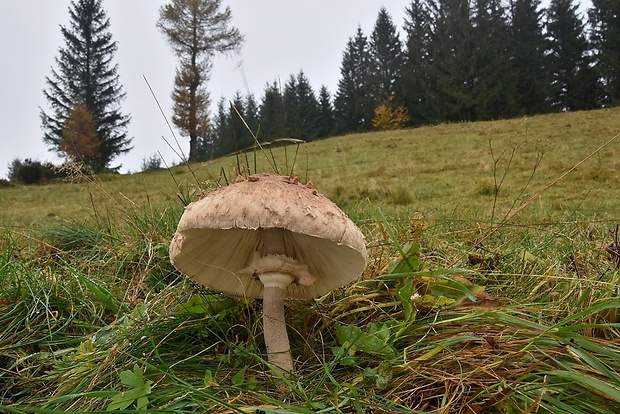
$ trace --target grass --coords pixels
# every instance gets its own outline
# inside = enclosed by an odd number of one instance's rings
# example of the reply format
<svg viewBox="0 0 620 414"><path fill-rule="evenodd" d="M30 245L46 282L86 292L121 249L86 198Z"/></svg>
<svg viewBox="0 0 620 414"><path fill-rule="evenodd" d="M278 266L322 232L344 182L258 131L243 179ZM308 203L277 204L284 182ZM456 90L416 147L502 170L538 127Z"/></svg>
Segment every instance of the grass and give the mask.
<svg viewBox="0 0 620 414"><path fill-rule="evenodd" d="M493 122L431 126L412 130L346 136L302 145L275 148L258 157L257 171L293 172L336 201L358 224L366 236L371 261L359 281L314 301L287 303L287 321L298 373L290 380L275 377L265 366L260 301L228 298L203 289L178 273L168 262L168 244L186 202L232 179L239 165L253 171L253 159L230 157L199 165L131 175L96 177L79 182L0 190L2 233L0 237L0 411L18 413L98 412L296 412L575 413L620 411L619 270L605 246L613 243L620 196L620 141L594 151L620 131L619 108ZM537 193L593 152L589 160L542 194ZM281 393L283 381L290 392Z"/></svg>

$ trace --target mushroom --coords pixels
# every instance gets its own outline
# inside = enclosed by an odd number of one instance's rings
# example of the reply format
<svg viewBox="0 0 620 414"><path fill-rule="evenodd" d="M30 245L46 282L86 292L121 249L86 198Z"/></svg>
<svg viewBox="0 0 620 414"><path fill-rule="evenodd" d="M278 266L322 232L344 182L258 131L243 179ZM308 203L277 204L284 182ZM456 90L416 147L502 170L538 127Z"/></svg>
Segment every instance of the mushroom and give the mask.
<svg viewBox="0 0 620 414"><path fill-rule="evenodd" d="M284 314L284 298L307 299L321 296L352 281L362 273L368 261L364 238L361 232L349 218L331 201L317 192L311 183L304 185L289 177L273 174L260 174L238 179L235 183L210 193L202 199L188 205L180 220L170 247L170 260L178 270L211 289L230 295L248 298L262 297L264 338L269 362L277 373L288 375L294 373Z"/></svg>

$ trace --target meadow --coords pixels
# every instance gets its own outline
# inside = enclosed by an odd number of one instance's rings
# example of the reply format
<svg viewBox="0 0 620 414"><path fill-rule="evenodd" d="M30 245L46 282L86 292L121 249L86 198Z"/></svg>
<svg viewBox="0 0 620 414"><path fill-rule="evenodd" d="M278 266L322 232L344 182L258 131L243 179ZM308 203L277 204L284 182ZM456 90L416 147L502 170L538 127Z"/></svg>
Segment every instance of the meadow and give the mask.
<svg viewBox="0 0 620 414"><path fill-rule="evenodd" d="M271 146L208 162L128 175L74 176L67 181L27 187L13 186L0 190L0 411L15 413L97 412L372 413L428 412L441 413L620 413L619 250L620 194L620 108L497 121L451 124L338 137L316 142ZM233 180L238 173L277 172L313 182L316 188L339 205L364 232L371 261L358 281L316 300L287 302L287 320L296 370L294 378L280 378L267 367L262 336L261 301L226 297L200 287L176 271L168 262L168 245L185 204Z"/></svg>

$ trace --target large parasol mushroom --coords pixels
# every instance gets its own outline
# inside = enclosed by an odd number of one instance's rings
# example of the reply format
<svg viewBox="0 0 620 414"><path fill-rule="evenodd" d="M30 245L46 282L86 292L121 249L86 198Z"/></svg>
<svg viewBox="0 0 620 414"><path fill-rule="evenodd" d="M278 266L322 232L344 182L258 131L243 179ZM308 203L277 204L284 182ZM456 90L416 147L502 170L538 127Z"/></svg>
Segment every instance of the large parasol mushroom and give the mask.
<svg viewBox="0 0 620 414"><path fill-rule="evenodd" d="M170 247L171 262L179 270L209 288L234 296L263 298L263 314L264 336L269 361L276 371L286 374L294 372L284 314L284 298L307 299L323 295L354 280L364 271L368 258L363 235L355 225L335 204L308 185L303 185L288 177L272 174L261 174L252 176L220 189L189 205L182 216Z"/></svg>

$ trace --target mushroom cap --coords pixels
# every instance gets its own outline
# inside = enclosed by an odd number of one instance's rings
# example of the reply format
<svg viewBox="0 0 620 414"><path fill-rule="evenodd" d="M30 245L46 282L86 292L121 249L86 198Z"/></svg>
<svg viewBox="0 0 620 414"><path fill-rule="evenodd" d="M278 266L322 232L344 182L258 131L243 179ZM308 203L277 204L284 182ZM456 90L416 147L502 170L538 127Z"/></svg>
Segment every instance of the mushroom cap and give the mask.
<svg viewBox="0 0 620 414"><path fill-rule="evenodd" d="M279 229L276 234L284 241L285 256L295 260L311 274L313 283L293 283L286 288L286 298L306 299L323 295L354 280L363 272L368 260L364 238L360 230L335 204L308 185L299 184L296 179L273 174L260 174L219 189L188 205L180 220L170 247L170 260L177 269L209 288L231 295L247 297L262 297L263 285L255 274L248 270L257 256L265 255L265 236L269 229Z"/></svg>

